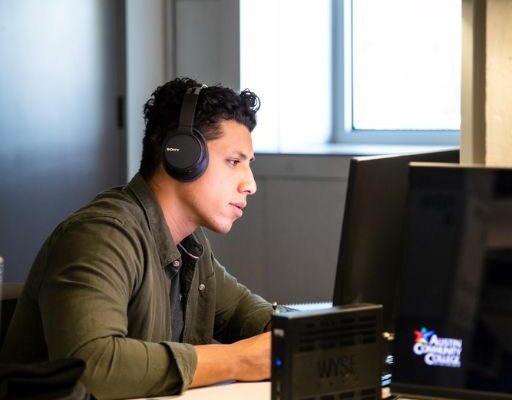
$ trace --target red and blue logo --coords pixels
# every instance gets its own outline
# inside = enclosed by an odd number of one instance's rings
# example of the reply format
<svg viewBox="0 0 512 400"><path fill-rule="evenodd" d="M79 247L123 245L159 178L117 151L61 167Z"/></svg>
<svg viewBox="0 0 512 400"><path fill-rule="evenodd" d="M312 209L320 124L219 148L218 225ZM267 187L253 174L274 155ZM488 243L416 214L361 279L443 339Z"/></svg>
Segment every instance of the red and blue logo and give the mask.
<svg viewBox="0 0 512 400"><path fill-rule="evenodd" d="M427 328L423 327L419 330L415 330L414 332L415 338L415 343L419 343L428 344L432 335L436 335L434 330L430 330L430 332Z"/></svg>

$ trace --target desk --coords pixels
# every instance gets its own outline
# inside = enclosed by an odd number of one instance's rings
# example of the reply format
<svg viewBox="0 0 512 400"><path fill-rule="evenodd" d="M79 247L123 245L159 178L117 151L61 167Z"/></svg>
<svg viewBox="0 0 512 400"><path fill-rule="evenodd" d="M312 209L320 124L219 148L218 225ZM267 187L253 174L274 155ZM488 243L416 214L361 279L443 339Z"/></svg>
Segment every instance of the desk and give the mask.
<svg viewBox="0 0 512 400"><path fill-rule="evenodd" d="M191 400L220 400L270 400L271 396L271 385L269 381L264 382L246 382L223 383L201 388L188 389L182 396L168 396L149 398L133 399L136 400L147 400L151 399L158 400L170 399Z"/></svg>
<svg viewBox="0 0 512 400"><path fill-rule="evenodd" d="M269 380L264 382L231 382L218 384L201 388L190 389L180 396L165 396L149 398L131 399L134 400L166 400L170 399L191 400L270 400L271 396L271 384ZM382 392L383 399L392 397L388 388ZM408 398L401 397L401 400L413 400Z"/></svg>

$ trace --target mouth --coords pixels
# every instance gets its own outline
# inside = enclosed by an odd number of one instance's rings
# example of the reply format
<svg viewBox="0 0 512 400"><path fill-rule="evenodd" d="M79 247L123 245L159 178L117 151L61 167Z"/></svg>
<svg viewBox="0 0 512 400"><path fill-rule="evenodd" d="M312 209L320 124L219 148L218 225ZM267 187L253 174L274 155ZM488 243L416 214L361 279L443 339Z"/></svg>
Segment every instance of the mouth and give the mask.
<svg viewBox="0 0 512 400"><path fill-rule="evenodd" d="M237 209L239 214L241 215L243 213L243 209L246 207L246 203L242 202L233 202L235 203L230 203L230 205Z"/></svg>

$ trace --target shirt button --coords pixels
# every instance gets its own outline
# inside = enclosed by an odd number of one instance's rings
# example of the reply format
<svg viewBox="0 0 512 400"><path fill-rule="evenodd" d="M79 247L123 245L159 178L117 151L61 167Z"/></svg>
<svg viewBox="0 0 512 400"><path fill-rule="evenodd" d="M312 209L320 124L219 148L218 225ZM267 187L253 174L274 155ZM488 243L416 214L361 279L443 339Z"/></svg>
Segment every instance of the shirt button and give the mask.
<svg viewBox="0 0 512 400"><path fill-rule="evenodd" d="M172 265L175 267L179 267L180 265L180 261L178 260L174 260L176 261L173 261Z"/></svg>
<svg viewBox="0 0 512 400"><path fill-rule="evenodd" d="M200 290L198 291L203 291L205 289L205 285L202 283L201 283L198 288Z"/></svg>

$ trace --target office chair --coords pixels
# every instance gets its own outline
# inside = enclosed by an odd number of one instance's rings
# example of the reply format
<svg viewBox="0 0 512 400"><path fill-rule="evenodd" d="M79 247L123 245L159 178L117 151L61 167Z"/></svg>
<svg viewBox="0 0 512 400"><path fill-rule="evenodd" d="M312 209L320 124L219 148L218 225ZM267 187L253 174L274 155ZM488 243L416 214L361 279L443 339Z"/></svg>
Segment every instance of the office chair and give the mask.
<svg viewBox="0 0 512 400"><path fill-rule="evenodd" d="M95 400L94 396L90 395L83 384L79 380L85 368L85 361L75 358L67 358L31 363L0 363L0 398L17 398L22 399L37 398L43 400ZM23 289L23 283L2 283L0 287L1 306L0 327L0 348L1 348L15 309L17 301Z"/></svg>
<svg viewBox="0 0 512 400"><path fill-rule="evenodd" d="M11 283L7 282L5 283L0 283L0 295L1 299L0 308L0 348L1 348L8 328L14 312L16 305L18 299L20 295L23 288L23 283Z"/></svg>

